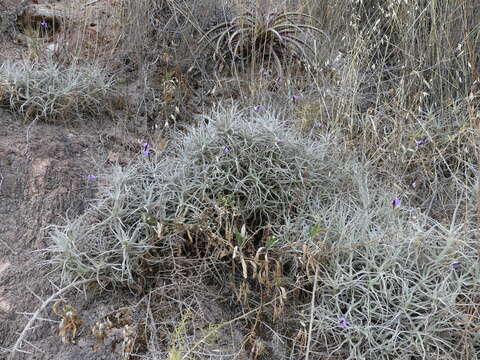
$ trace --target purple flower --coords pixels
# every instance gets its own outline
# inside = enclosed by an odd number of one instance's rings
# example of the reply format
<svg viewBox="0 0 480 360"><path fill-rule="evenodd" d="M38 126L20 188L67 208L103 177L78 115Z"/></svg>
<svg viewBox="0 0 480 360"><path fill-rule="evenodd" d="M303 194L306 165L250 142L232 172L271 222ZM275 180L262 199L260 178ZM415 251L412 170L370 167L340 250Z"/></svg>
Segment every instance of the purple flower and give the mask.
<svg viewBox="0 0 480 360"><path fill-rule="evenodd" d="M342 317L339 322L339 324L341 327L345 327L349 326L349 322L347 321L346 320L344 317Z"/></svg>
<svg viewBox="0 0 480 360"><path fill-rule="evenodd" d="M228 147L224 147L223 150L224 153L226 153L230 152L230 149Z"/></svg>
<svg viewBox="0 0 480 360"><path fill-rule="evenodd" d="M298 95L292 95L291 98L294 104L295 103L300 99L300 96Z"/></svg>
<svg viewBox="0 0 480 360"><path fill-rule="evenodd" d="M254 110L257 111L262 111L266 109L265 106L261 105L258 105L254 107Z"/></svg>
<svg viewBox="0 0 480 360"><path fill-rule="evenodd" d="M322 123L320 122L315 122L313 125L313 127L320 128L318 127L322 127Z"/></svg>
<svg viewBox="0 0 480 360"><path fill-rule="evenodd" d="M414 190L417 186L417 180L416 179L412 181L410 185Z"/></svg>
<svg viewBox="0 0 480 360"><path fill-rule="evenodd" d="M41 26L45 28L49 27L48 26L48 23L44 20L43 19L40 23Z"/></svg>
<svg viewBox="0 0 480 360"><path fill-rule="evenodd" d="M461 262L455 262L451 264L452 269L456 270L460 268L461 266Z"/></svg>
<svg viewBox="0 0 480 360"><path fill-rule="evenodd" d="M92 175L88 175L87 179L90 181L92 181L98 178L96 177L98 176Z"/></svg>
<svg viewBox="0 0 480 360"><path fill-rule="evenodd" d="M393 208L394 208L400 205L401 203L401 199L399 197L396 197L392 200L392 204Z"/></svg>
<svg viewBox="0 0 480 360"><path fill-rule="evenodd" d="M142 148L143 146L143 149L142 154L145 155L149 155L150 151L149 146L151 146L147 143L143 143Z"/></svg>
<svg viewBox="0 0 480 360"><path fill-rule="evenodd" d="M418 147L422 146L426 144L428 140L427 138L422 138L424 139L416 140L415 139L415 143L417 146Z"/></svg>

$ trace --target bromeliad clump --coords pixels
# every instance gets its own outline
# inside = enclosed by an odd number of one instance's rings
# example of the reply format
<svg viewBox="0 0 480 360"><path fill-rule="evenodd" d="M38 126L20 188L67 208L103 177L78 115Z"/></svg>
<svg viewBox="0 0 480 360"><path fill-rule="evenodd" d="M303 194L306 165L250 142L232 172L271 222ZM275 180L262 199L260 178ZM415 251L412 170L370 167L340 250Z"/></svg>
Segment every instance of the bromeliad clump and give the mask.
<svg viewBox="0 0 480 360"><path fill-rule="evenodd" d="M310 202L320 201L327 204L335 193L354 187L353 175L348 163L339 159L334 144L328 141L313 142L295 134L288 126L265 111L257 112L253 119L246 113L232 111L215 114L206 125L190 131L188 135L179 134L171 156L161 159L151 156L140 156L139 160L126 169L117 168L101 178L109 179L95 204L82 217L70 222L64 227L56 227L52 233L53 246L49 249L53 255L52 262L60 266L65 276L74 277L95 274L107 278L106 282L131 284L144 274L145 268L156 263L166 264L165 254L171 254L171 245L184 255L193 249L195 253L193 257L199 259L208 254L218 253L218 259L233 254L236 249L254 258L259 248L271 245L273 236L279 239L274 245L280 246L282 242L279 235L280 227L293 221L307 211Z"/></svg>
<svg viewBox="0 0 480 360"><path fill-rule="evenodd" d="M326 36L322 30L308 23L316 21L310 16L304 13L265 10L258 7L253 10L248 10L229 21L219 24L207 32L200 41L204 46L213 45L214 49L214 59L220 63L229 61L242 66L261 64L275 64L276 70L282 75L286 61L292 58L304 64L310 63L315 52L308 39L308 33L316 33Z"/></svg>

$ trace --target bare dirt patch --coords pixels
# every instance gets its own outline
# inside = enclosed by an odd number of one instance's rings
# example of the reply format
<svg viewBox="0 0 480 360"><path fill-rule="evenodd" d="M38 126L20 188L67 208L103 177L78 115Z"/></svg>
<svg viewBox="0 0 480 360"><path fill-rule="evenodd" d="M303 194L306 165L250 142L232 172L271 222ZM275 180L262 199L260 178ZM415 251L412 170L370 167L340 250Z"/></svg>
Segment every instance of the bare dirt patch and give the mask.
<svg viewBox="0 0 480 360"><path fill-rule="evenodd" d="M41 305L40 299L44 300L57 290L50 280L56 279L42 263L43 257L38 251L44 247L49 224L62 222L65 215L76 216L82 213L95 192L95 185L88 181L88 174L97 173L96 163L104 155L98 140L102 133L98 128L90 132L45 124L20 125L18 119L6 111L0 111L0 235L0 347L4 350L10 348L25 325L31 313ZM63 344L58 334L59 317L52 312L51 306L47 306L47 311L29 332L22 350L33 351L35 355L18 354L18 358L53 359L82 359L116 358L109 349L101 349L96 353L85 339L79 346L74 344ZM88 326L101 312L102 296L98 296L94 303L90 297L77 295L73 292L64 295L86 321L79 328L77 334L88 338L91 334ZM119 306L109 298L109 306Z"/></svg>

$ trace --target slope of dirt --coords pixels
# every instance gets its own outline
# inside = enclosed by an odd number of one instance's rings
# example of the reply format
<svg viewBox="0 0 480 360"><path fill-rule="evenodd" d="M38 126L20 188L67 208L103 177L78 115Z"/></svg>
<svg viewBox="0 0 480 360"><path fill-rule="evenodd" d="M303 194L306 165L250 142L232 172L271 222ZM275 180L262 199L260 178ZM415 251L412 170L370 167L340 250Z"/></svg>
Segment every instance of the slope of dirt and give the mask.
<svg viewBox="0 0 480 360"><path fill-rule="evenodd" d="M18 119L6 111L0 109L0 332L0 347L4 350L12 347L29 317L27 313L32 314L41 304L40 299L45 300L58 289L48 280L56 278L42 262L45 258L39 250L44 249L49 224L61 224L66 214L74 218L83 212L87 203L95 194L95 184L88 180L88 175L96 172L95 164L104 157L99 145L97 129L92 129L90 135L85 129L77 130L46 124L21 125ZM76 344L63 344L58 334L59 317L49 307L40 317L51 321L37 321L27 337L28 343L24 343L23 350L34 351L35 355L17 355L17 358L48 359L113 359L118 357L108 349L92 351L94 340L84 340ZM84 326L79 327L77 334L92 338L89 326L105 312L104 302L114 307L121 304L107 295L97 296L93 302L91 291L83 297L73 290L65 295L65 299L71 303L85 321Z"/></svg>

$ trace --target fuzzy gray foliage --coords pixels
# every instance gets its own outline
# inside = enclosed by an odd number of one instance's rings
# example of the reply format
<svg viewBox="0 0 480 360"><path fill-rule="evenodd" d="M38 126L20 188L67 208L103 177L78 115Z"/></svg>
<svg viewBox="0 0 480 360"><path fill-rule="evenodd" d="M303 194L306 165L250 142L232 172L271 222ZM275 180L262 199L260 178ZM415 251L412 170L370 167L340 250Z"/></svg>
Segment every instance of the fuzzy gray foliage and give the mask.
<svg viewBox="0 0 480 360"><path fill-rule="evenodd" d="M331 202L333 198L348 190L355 174L348 171L349 163L343 164L333 143L326 140L315 142L302 138L289 129L287 125L271 116L263 115L252 120L250 115L233 111L229 113L218 113L208 124L192 130L188 135L177 134L175 141L177 145L168 156L161 158L141 158L125 169L117 168L107 176L107 184L100 189L99 198L81 218L70 221L63 227L55 227L52 232L54 261L61 265L66 274L75 275L90 273L105 275L115 282L133 281L136 270L146 253L160 244L151 242L153 230L152 222L167 225L199 224L206 209L217 208L222 199L229 198L233 200L236 215L253 232L255 227L270 225L277 226L287 223L291 218L300 216L305 210L309 201Z"/></svg>
<svg viewBox="0 0 480 360"><path fill-rule="evenodd" d="M234 110L215 113L208 123L185 134L176 134L174 148L164 156L143 156L124 169L118 168L106 175L105 184L100 187L99 197L84 215L52 230L51 262L60 267L68 279L97 275L100 282L133 284L142 274L144 264L162 264L167 258L155 257L156 250L173 248L186 239L185 226L204 226L206 221L221 227L221 214L226 211L245 225L247 234L270 225L275 241L269 244L259 242L254 246L268 248L284 265L284 285L295 287L296 281L312 280L317 268L318 282L313 304L289 305L275 331L282 333L302 329L301 324L311 324L310 357L317 358L333 356L349 359L477 358L479 339L469 330L480 327L477 313L480 270L478 263L476 239L468 224L444 226L406 205L392 206L392 196L356 162L347 160L348 156L329 139L307 140L294 133L287 123L267 114L259 115ZM159 225L165 226L162 237L155 233ZM304 358L303 349L297 355Z"/></svg>
<svg viewBox="0 0 480 360"><path fill-rule="evenodd" d="M98 115L104 113L108 107L108 102L115 94L113 80L97 66L73 66L64 68L50 62L39 64L7 61L0 66L0 105L7 106L23 114L30 119L39 119L51 122L60 121L72 121L86 115Z"/></svg>

